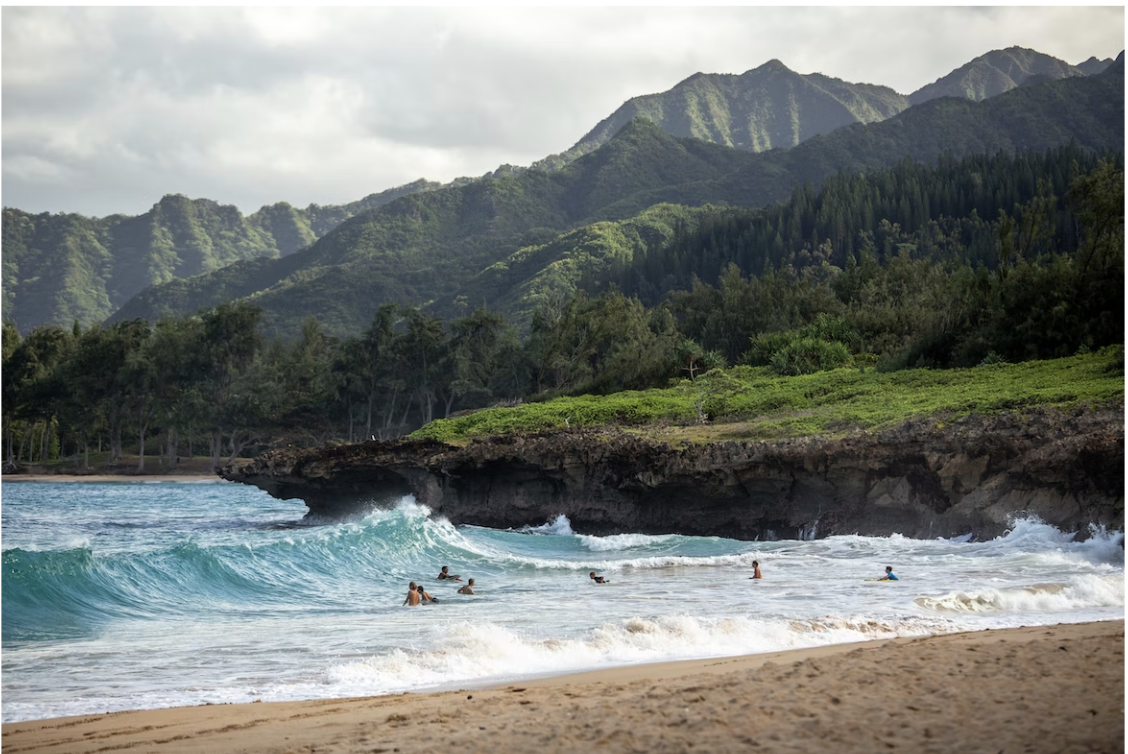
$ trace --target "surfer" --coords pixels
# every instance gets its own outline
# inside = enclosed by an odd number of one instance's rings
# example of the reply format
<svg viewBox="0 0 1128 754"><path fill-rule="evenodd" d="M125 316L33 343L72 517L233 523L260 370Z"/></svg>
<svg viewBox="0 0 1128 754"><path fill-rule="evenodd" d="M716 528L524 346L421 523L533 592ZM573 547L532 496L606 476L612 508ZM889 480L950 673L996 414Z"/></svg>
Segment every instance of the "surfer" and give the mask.
<svg viewBox="0 0 1128 754"><path fill-rule="evenodd" d="M449 566L442 566L440 574L437 577L438 580L452 580L459 581L461 580L460 575L453 575L449 574Z"/></svg>
<svg viewBox="0 0 1128 754"><path fill-rule="evenodd" d="M753 561L752 565L754 569L754 575L749 579L762 579L762 573L761 573L758 561Z"/></svg>
<svg viewBox="0 0 1128 754"><path fill-rule="evenodd" d="M593 571L589 573L589 578L595 581L595 583L600 584L611 583L601 576L597 576L595 572Z"/></svg>
<svg viewBox="0 0 1128 754"><path fill-rule="evenodd" d="M405 605L416 606L420 605L421 597L419 592L423 590L417 591L417 586L416 582L410 582L409 586L409 590L403 604Z"/></svg>
<svg viewBox="0 0 1128 754"><path fill-rule="evenodd" d="M892 581L899 580L897 576L893 573L893 569L890 565L885 568L885 575L881 578L877 580L882 581Z"/></svg>
<svg viewBox="0 0 1128 754"><path fill-rule="evenodd" d="M475 581L473 578L469 578L468 583L458 589L457 593L461 594L470 595L474 594L473 588Z"/></svg>

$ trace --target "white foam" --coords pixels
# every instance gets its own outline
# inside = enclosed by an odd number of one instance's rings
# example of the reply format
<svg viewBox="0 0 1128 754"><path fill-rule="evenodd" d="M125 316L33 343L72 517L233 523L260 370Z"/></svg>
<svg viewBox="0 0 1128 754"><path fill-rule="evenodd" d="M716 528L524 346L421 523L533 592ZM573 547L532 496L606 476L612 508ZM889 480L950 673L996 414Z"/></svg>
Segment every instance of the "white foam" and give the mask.
<svg viewBox="0 0 1128 754"><path fill-rule="evenodd" d="M578 538L582 545L593 552L618 551L664 543L674 538L675 535L621 534L601 537L581 534Z"/></svg>
<svg viewBox="0 0 1128 754"><path fill-rule="evenodd" d="M1083 575L1076 577L1068 584L1049 583L1032 585L1024 587L999 589L990 588L968 591L954 591L938 597L919 597L914 602L924 608L940 612L963 613L1026 612L1066 612L1080 609L1124 606L1124 577L1121 573L1109 576Z"/></svg>
<svg viewBox="0 0 1128 754"><path fill-rule="evenodd" d="M571 527L570 522L566 515L560 513L553 520L538 526L525 526L517 530L523 533L556 536L574 536L575 534Z"/></svg>
<svg viewBox="0 0 1128 754"><path fill-rule="evenodd" d="M441 647L421 652L406 648L334 665L327 672L327 682L341 687L341 693L388 693L401 690L501 678L514 678L675 659L728 656L904 636L921 636L960 630L955 624L937 619L909 619L894 621L829 617L807 620L728 618L711 620L687 615L651 616L604 623L580 637L527 638L501 625L482 623L445 626Z"/></svg>

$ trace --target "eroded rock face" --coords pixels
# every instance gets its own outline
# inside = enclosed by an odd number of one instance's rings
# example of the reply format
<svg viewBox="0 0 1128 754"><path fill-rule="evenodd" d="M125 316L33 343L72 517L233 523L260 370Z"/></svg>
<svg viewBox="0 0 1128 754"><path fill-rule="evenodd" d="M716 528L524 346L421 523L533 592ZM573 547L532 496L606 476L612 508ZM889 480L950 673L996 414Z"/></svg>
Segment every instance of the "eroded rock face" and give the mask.
<svg viewBox="0 0 1128 754"><path fill-rule="evenodd" d="M913 421L882 433L858 433L839 439L809 438L761 442L727 442L676 448L607 428L482 438L462 448L431 441L374 442L304 451L278 450L222 470L223 478L256 485L278 498L302 498L312 515L341 516L366 506L392 504L407 493L452 522L502 528L541 524L565 513L577 532L600 534L631 532L721 536L740 539L817 537L848 533L941 538L971 533L980 538L998 536L1014 515L1029 512L1064 530L1084 532L1090 523L1123 530L1124 453L1123 406L1067 411L1042 410L987 417L973 416L946 423L933 420Z"/></svg>

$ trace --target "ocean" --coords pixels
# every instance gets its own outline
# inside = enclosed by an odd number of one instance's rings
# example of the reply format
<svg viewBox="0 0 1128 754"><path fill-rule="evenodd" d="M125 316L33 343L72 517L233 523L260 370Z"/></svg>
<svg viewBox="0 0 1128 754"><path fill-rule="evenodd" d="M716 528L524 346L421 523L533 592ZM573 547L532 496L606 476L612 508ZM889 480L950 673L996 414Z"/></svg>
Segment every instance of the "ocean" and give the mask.
<svg viewBox="0 0 1128 754"><path fill-rule="evenodd" d="M18 483L2 487L2 720L10 721L189 705L330 698L477 687L542 676L640 663L757 653L828 644L993 628L1124 618L1124 533L1092 530L1084 541L1031 518L1017 519L1007 534L993 540L844 536L798 541L740 541L714 537L629 534L599 537L576 534L562 515L535 528L504 530L452 525L410 499L347 522L306 523L301 502L275 500L254 487L223 483ZM414 608L401 606L410 580L422 582L438 602ZM435 580L442 566L476 582L474 597L456 594L459 584ZM899 582L873 582L893 565ZM611 583L597 586L587 575L594 569ZM759 561L764 579L751 581L753 559Z"/></svg>

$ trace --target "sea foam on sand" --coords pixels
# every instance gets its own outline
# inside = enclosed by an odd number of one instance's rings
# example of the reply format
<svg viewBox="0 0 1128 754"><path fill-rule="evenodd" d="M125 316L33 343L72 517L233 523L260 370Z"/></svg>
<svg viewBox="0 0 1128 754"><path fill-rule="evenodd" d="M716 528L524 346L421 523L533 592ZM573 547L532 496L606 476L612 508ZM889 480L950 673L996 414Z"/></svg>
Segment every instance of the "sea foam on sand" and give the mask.
<svg viewBox="0 0 1128 754"><path fill-rule="evenodd" d="M49 754L131 749L167 754L208 751L275 752L518 752L659 751L876 752L1120 752L1124 750L1124 621L1033 627L820 647L783 653L638 666L536 680L485 689L347 699L188 707L4 724L4 750Z"/></svg>

